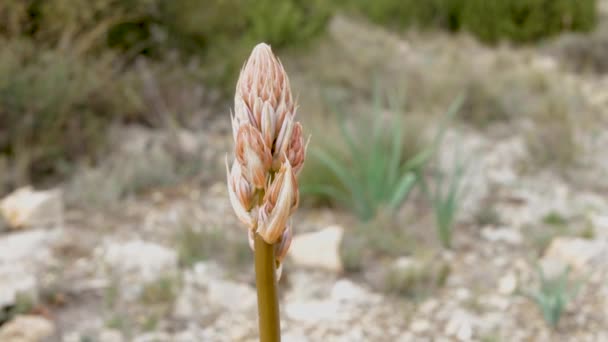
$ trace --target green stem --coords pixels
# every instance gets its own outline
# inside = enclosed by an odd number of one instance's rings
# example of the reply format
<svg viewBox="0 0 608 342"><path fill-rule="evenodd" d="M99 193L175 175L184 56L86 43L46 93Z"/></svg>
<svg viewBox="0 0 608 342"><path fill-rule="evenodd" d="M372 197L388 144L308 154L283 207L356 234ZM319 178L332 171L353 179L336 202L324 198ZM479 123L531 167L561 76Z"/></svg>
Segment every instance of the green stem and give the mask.
<svg viewBox="0 0 608 342"><path fill-rule="evenodd" d="M260 342L280 342L280 322L275 265L274 246L266 243L260 235L255 233L255 263L256 281L258 304Z"/></svg>

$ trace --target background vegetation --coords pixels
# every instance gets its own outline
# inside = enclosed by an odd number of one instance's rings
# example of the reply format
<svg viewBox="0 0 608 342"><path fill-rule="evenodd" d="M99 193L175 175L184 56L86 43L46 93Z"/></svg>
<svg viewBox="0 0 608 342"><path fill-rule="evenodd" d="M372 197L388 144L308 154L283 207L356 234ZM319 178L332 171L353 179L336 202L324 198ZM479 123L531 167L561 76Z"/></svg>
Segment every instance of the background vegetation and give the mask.
<svg viewBox="0 0 608 342"><path fill-rule="evenodd" d="M268 0L215 0L207 1L185 0L164 1L156 0L95 0L84 2L76 0L6 0L0 3L0 98L0 165L12 165L5 173L4 186L36 181L67 172L72 162L84 155L93 162L103 149L108 126L115 122L136 121L152 126L167 125L167 119L159 119L158 111L166 112L179 123L189 122L203 99L191 90L206 84L206 95L216 89L228 95L241 62L254 42L267 41L276 49L299 51L312 39L322 34L330 17L339 12L350 12L396 30L413 26L426 29L467 30L485 42L493 43L503 40L518 42L534 41L565 30L588 31L595 25L595 0L499 0L490 2L482 0L446 0L416 1L384 0L371 2L361 0L321 1L288 0L279 2ZM184 97L193 101L190 106L182 106ZM184 93L188 93L176 102L171 98ZM176 72L180 82L174 82ZM155 101L159 96L164 102Z"/></svg>

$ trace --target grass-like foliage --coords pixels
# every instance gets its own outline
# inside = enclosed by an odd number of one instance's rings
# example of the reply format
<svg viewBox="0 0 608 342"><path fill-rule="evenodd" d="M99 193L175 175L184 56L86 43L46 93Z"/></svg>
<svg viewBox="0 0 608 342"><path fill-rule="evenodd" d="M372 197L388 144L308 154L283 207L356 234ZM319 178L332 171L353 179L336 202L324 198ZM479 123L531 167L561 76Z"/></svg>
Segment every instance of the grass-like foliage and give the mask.
<svg viewBox="0 0 608 342"><path fill-rule="evenodd" d="M440 129L436 141L415 152L408 151L404 143L406 139L402 117L397 115L384 119L386 109L382 104L382 97L377 90L374 95L373 107L370 115L362 117L353 116L350 120L342 120L339 124L339 142L345 145L344 149L334 148L330 145L322 146L312 146L308 161L308 174L321 173L328 177L303 177L301 188L302 194L321 196L350 209L360 218L365 221L372 219L382 207L393 211L401 205L411 191L420 181L424 167L434 152L438 141L445 129L445 124ZM449 108L447 116L453 116L462 103L462 98ZM399 114L397 101L390 101L391 114Z"/></svg>
<svg viewBox="0 0 608 342"><path fill-rule="evenodd" d="M401 118L395 117L386 122L380 119L384 110L380 96L376 91L372 114L362 117L351 117L355 120L343 120L339 123L340 141L347 147L342 151L312 147L309 158L313 160L311 164L320 166L329 172L330 178L316 179L312 182L303 182L301 191L305 194L326 196L352 210L363 220L371 220L381 207L396 208L401 204L417 182L417 173L426 162L430 153L426 150L417 153L408 159L404 159L404 136Z"/></svg>
<svg viewBox="0 0 608 342"><path fill-rule="evenodd" d="M451 248L452 236L456 214L459 208L463 194L465 190L464 183L466 168L466 163L457 157L454 158L454 167L445 175L438 172L434 178L434 186L429 195L435 217L437 233L442 245L446 248Z"/></svg>
<svg viewBox="0 0 608 342"><path fill-rule="evenodd" d="M560 275L553 277L547 277L538 265L537 270L540 283L538 289L534 291L524 292L525 296L533 300L539 308L542 313L543 317L547 324L554 328L558 325L561 316L569 301L575 297L580 287L580 282L573 284L569 283L570 268L566 268Z"/></svg>

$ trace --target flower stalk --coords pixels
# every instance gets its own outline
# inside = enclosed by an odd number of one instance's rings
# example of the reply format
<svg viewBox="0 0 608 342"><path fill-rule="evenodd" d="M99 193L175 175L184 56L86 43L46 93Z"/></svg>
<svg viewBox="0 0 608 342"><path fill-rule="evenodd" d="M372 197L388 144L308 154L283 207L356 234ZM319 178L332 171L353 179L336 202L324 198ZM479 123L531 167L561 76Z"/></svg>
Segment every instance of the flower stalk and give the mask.
<svg viewBox="0 0 608 342"><path fill-rule="evenodd" d="M295 119L297 105L292 95L287 75L282 65L267 44L261 43L254 48L239 77L236 88L232 128L235 145L235 158L231 167L226 162L229 199L237 217L247 228L250 245L254 252L260 335L260 342L280 342L280 322L277 289L277 282L281 275L282 263L292 240L291 216L298 206L299 194L296 176L303 166L307 145L302 136L302 127Z"/></svg>
<svg viewBox="0 0 608 342"><path fill-rule="evenodd" d="M274 246L265 242L259 234L255 234L254 242L255 248L255 265L256 281L258 305L260 341L269 342L276 342L280 341L280 318L278 301Z"/></svg>

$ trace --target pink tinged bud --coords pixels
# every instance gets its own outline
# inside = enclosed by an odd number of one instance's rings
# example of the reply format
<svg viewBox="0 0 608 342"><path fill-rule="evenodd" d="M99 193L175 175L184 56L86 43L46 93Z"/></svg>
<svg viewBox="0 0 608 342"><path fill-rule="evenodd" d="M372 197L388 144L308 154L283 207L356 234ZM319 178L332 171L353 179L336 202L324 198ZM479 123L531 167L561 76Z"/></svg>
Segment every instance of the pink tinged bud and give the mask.
<svg viewBox="0 0 608 342"><path fill-rule="evenodd" d="M253 196L254 194L248 182L243 178L240 166L237 162L233 163L232 169L229 170L227 159L226 161L227 179L229 199L235 213L238 219L250 228L255 227L255 221L251 208L253 205Z"/></svg>
<svg viewBox="0 0 608 342"><path fill-rule="evenodd" d="M268 102L266 102L263 107L261 113L261 131L265 144L270 147L273 146L273 142L275 137L274 130L275 132L275 117L274 112L272 108Z"/></svg>
<svg viewBox="0 0 608 342"><path fill-rule="evenodd" d="M246 117L250 123L264 134L264 139L269 148L273 148L273 143L276 139L286 118L294 115L295 102L291 93L288 77L280 61L276 58L267 44L261 43L255 47L242 70L236 87L235 102L236 116L244 121ZM264 118L264 115L270 115L272 119Z"/></svg>
<svg viewBox="0 0 608 342"><path fill-rule="evenodd" d="M261 130L261 123L262 111L264 106L264 102L260 99L262 98L256 97L258 98L255 98L253 106L252 115L254 119L255 124L253 125L259 130Z"/></svg>
<svg viewBox="0 0 608 342"><path fill-rule="evenodd" d="M241 124L249 123L253 125L253 126L257 126L254 116L250 108L246 104L241 97L235 96L235 106L234 111L235 111L234 115L238 123Z"/></svg>
<svg viewBox="0 0 608 342"><path fill-rule="evenodd" d="M282 165L282 166L271 185L269 187L265 195L263 204L259 211L257 232L268 244L274 244L283 234L286 228L288 220L293 211L297 208L299 197L297 182L292 168L288 161Z"/></svg>
<svg viewBox="0 0 608 342"><path fill-rule="evenodd" d="M261 133L255 129L252 125L248 123L240 126L237 135L235 152L237 160L241 165L243 176L256 188L264 188L266 184L266 178L267 174L270 169L272 161L272 156L269 148L264 143Z"/></svg>
<svg viewBox="0 0 608 342"><path fill-rule="evenodd" d="M238 131L241 125L241 121L235 116L237 115L231 115L231 124L233 136L234 141L236 142L238 134Z"/></svg>
<svg viewBox="0 0 608 342"><path fill-rule="evenodd" d="M294 125L294 121L291 117L287 117L283 122L276 141L275 154L283 154L286 150L288 146L292 133Z"/></svg>
<svg viewBox="0 0 608 342"><path fill-rule="evenodd" d="M275 57L269 45L261 43L254 48L249 58L241 72L237 85L236 93L243 98L249 107L253 109L255 98L261 98L262 101L269 101L275 107L282 98L291 98L291 94L282 94L289 91L288 82L286 82L287 76L283 67L279 60Z"/></svg>
<svg viewBox="0 0 608 342"><path fill-rule="evenodd" d="M275 257L280 264L286 256L292 241L293 236L292 231L291 225L288 225L282 235L280 239L275 245Z"/></svg>
<svg viewBox="0 0 608 342"><path fill-rule="evenodd" d="M280 101L278 107L275 112L277 117L276 122L277 122L275 130L275 134L278 135L286 118L292 118L295 116L294 103L287 103L284 101Z"/></svg>
<svg viewBox="0 0 608 342"><path fill-rule="evenodd" d="M272 170L278 170L281 166L288 148L291 138L294 125L294 122L291 117L287 117L282 126L278 136L275 143L275 147L273 153Z"/></svg>
<svg viewBox="0 0 608 342"><path fill-rule="evenodd" d="M306 151L306 145L303 138L302 133L302 128L300 123L296 122L293 128L290 142L284 155L282 156L286 156L293 168L295 174L298 174L302 167L304 162Z"/></svg>
<svg viewBox="0 0 608 342"><path fill-rule="evenodd" d="M244 103L242 99L235 97L235 106L234 113L231 117L231 123L233 134L233 138L236 143L238 132L240 127L246 124L249 124L255 127L259 126L258 125L253 115L249 109Z"/></svg>

